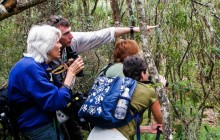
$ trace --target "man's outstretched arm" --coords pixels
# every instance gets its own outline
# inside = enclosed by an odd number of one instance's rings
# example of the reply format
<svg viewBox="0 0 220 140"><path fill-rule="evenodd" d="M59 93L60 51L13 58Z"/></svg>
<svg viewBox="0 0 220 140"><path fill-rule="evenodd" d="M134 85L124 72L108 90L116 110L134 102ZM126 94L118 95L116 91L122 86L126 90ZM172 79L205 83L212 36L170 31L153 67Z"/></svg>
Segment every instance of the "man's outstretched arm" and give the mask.
<svg viewBox="0 0 220 140"><path fill-rule="evenodd" d="M115 35L113 36L117 37L130 33L131 29L130 27L115 27ZM150 31L155 28L159 26L157 25L153 26L147 26L147 31ZM133 32L136 33L140 32L140 28L138 27L133 27Z"/></svg>

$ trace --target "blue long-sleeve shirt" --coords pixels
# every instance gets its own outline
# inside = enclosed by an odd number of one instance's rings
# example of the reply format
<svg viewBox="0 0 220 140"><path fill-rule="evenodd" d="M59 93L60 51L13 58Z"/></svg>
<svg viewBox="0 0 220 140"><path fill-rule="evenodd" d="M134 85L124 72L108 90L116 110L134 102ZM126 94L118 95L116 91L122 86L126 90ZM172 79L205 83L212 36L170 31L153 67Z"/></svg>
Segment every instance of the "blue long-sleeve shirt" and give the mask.
<svg viewBox="0 0 220 140"><path fill-rule="evenodd" d="M18 62L17 62L10 72L9 76L8 89L8 98L10 103L17 104L29 101L33 102L34 106L27 110L18 117L18 124L21 130L31 130L52 122L54 115L56 110L62 109L66 107L70 99L70 95L68 89L64 87L58 88L50 82L50 75L45 71L46 64L41 64L37 62L31 57L24 57Z"/></svg>

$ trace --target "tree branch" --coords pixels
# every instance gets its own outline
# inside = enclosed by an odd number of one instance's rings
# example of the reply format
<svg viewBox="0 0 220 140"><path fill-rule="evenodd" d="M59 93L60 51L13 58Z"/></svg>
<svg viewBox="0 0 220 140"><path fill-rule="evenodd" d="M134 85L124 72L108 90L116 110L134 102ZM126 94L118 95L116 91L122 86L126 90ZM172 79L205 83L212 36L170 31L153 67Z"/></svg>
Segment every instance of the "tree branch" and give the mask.
<svg viewBox="0 0 220 140"><path fill-rule="evenodd" d="M34 6L42 3L48 1L46 0L31 0L26 3L18 2L16 1L18 0L5 0L7 1L3 1L5 2L0 4L0 5L4 6L0 8L0 17L0 21L11 16L19 13ZM7 10L4 13L1 9L4 8Z"/></svg>

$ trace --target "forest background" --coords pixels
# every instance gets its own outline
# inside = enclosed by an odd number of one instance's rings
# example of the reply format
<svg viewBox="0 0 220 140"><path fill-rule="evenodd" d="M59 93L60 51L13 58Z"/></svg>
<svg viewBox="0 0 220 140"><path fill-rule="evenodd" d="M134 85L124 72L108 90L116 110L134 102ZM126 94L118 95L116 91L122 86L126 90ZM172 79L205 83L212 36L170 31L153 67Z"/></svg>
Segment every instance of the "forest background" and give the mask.
<svg viewBox="0 0 220 140"><path fill-rule="evenodd" d="M147 36L148 44L150 47L155 64L159 73L168 79L169 85L166 91L170 102L172 124L174 139L201 140L220 140L220 126L219 122L220 118L219 114L220 112L220 78L219 74L220 70L220 5L219 0L147 0L142 1L144 9L145 19L146 25L161 25ZM21 58L26 50L26 42L28 31L33 25L41 22L51 15L56 14L70 19L72 26L72 31L91 31L114 26L139 26L138 18L139 14L134 1L130 0L108 1L110 0L46 0L46 1L15 15L9 17L4 20L0 19L0 87L7 85L8 74L13 65ZM77 84L74 90L86 93L100 70L109 63L113 61L112 57L114 44L110 44L81 54L85 63L84 77L77 79ZM142 47L140 34L135 34L134 38ZM146 134L141 136L144 139L153 139L154 135ZM142 124L145 125L152 123L152 119L147 117ZM128 34L122 38L131 38Z"/></svg>

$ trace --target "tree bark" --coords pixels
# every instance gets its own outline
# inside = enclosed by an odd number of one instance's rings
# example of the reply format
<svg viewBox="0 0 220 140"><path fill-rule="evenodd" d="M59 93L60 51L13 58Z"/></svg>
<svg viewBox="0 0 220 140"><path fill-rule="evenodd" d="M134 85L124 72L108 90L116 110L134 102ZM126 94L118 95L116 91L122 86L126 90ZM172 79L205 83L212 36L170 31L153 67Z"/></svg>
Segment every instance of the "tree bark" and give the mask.
<svg viewBox="0 0 220 140"><path fill-rule="evenodd" d="M116 27L120 26L120 12L118 2L117 0L111 0L110 3L113 13L113 19L115 28Z"/></svg>
<svg viewBox="0 0 220 140"><path fill-rule="evenodd" d="M150 47L148 46L147 31L146 27L147 27L145 20L144 10L142 4L141 0L135 0L137 7L138 17L140 30L141 36L143 53L147 63L148 64L149 74L154 77L156 83L159 83L159 75L152 56ZM173 138L171 127L171 121L170 110L169 101L167 96L165 92L165 89L160 86L157 86L156 88L156 92L158 96L160 102L162 114L163 126L163 138L166 140L172 140Z"/></svg>
<svg viewBox="0 0 220 140"><path fill-rule="evenodd" d="M0 5L0 21L5 19L6 18L19 13L34 6L47 1L48 0L4 0Z"/></svg>
<svg viewBox="0 0 220 140"><path fill-rule="evenodd" d="M92 26L91 15L88 14L90 14L89 9L89 5L90 5L89 1L85 0L83 0L83 8L86 21L85 22L86 27L86 31L92 31Z"/></svg>
<svg viewBox="0 0 220 140"><path fill-rule="evenodd" d="M130 22L130 26L135 26L134 13L132 7L132 0L126 0L127 10L128 8L130 19L131 19ZM134 34L130 34L130 38L133 39L134 39Z"/></svg>

